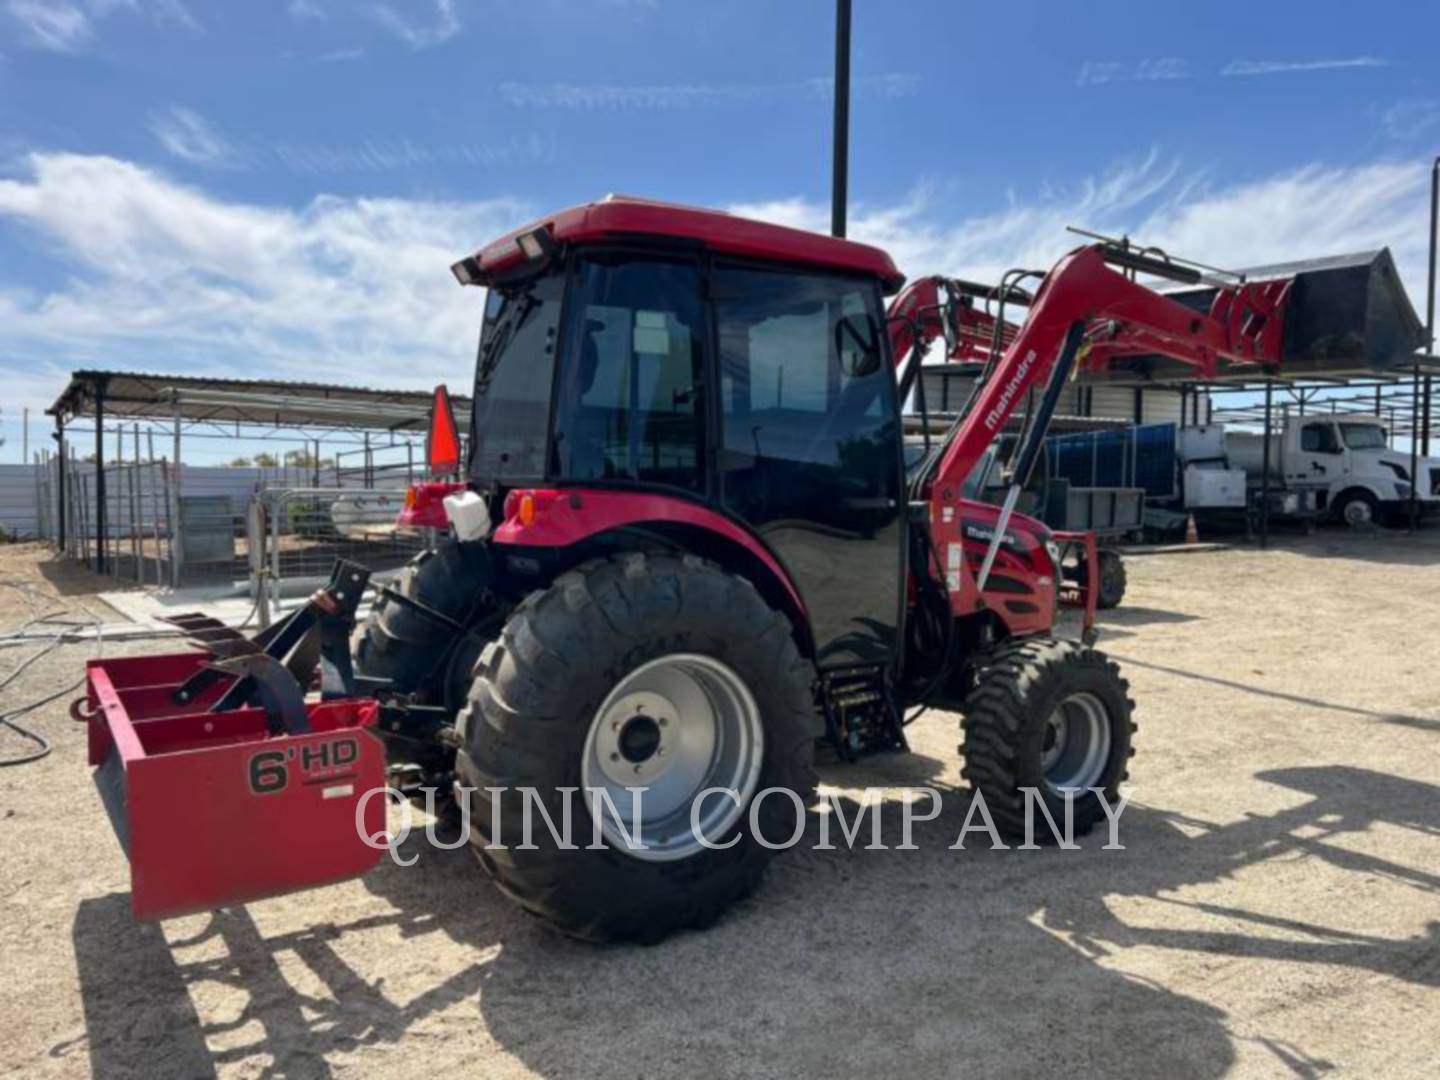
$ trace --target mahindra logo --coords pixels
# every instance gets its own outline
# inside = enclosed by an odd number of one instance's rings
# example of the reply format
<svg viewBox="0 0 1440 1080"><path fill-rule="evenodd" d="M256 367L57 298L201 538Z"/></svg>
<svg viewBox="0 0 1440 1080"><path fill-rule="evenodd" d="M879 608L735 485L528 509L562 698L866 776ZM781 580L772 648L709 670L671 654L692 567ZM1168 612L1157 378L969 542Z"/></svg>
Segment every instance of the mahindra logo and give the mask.
<svg viewBox="0 0 1440 1080"><path fill-rule="evenodd" d="M1002 391L999 399L986 415L984 421L985 426L992 431L999 427L1009 409L1011 402L1019 391L1036 357L1035 351L1031 350L1026 355Z"/></svg>

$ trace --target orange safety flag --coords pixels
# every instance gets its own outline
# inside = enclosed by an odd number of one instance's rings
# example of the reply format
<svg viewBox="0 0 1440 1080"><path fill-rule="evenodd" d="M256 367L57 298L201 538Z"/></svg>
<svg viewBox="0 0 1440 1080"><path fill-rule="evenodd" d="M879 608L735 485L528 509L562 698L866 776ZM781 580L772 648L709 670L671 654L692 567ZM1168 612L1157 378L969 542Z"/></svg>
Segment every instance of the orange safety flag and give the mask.
<svg viewBox="0 0 1440 1080"><path fill-rule="evenodd" d="M431 412L429 432L427 438L427 461L432 475L443 476L459 472L460 442L453 410L447 387L442 384L435 388Z"/></svg>

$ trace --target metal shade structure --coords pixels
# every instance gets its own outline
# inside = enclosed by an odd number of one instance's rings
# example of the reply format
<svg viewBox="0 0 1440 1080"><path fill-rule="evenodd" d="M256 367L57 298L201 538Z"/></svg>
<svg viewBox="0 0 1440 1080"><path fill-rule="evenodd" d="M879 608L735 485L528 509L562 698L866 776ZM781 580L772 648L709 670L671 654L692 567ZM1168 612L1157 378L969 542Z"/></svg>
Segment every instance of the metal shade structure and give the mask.
<svg viewBox="0 0 1440 1080"><path fill-rule="evenodd" d="M428 423L432 392L373 389L354 386L300 381L236 379L122 371L77 370L47 413L66 422L100 412L114 419L201 422L301 428L308 427L424 432ZM470 399L454 397L457 419L468 423Z"/></svg>
<svg viewBox="0 0 1440 1080"><path fill-rule="evenodd" d="M79 419L91 422L94 439L93 507L88 507L96 538L94 564L97 573L107 570L107 502L106 423L136 421L136 457L138 461L139 424L169 430L174 448L166 468L171 505L168 528L173 539L181 534L180 470L182 436L187 432L212 437L253 438L241 431L285 430L318 448L322 438L362 445L368 462L373 434L392 440L416 439L428 429L432 398L431 391L390 390L305 381L239 379L127 371L76 370L47 412L55 419L58 462L55 515L62 549L67 525L66 459L71 452L66 427ZM453 398L457 422L468 428L471 406L469 398ZM180 559L171 558L172 584L179 584Z"/></svg>

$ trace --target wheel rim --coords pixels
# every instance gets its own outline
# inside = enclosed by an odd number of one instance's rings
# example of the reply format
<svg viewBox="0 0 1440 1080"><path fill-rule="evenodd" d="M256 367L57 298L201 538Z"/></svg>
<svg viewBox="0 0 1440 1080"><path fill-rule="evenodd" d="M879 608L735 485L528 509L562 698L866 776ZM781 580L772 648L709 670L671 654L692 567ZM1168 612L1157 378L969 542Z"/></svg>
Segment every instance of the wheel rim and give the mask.
<svg viewBox="0 0 1440 1080"><path fill-rule="evenodd" d="M1041 767L1046 786L1058 793L1066 788L1085 789L1097 786L1104 774L1109 760L1112 740L1108 710L1096 696L1087 692L1077 692L1064 699L1046 721L1042 742Z"/></svg>
<svg viewBox="0 0 1440 1080"><path fill-rule="evenodd" d="M714 658L695 654L674 654L653 660L628 673L609 693L597 711L586 740L582 761L583 796L589 808L597 788L610 799L601 803L601 829L608 845L644 861L683 859L702 850L701 837L713 844L735 824L758 783L764 751L759 709L740 675ZM692 801L708 787L738 791L739 799L711 794L701 804L692 821ZM644 786L637 837L632 789ZM636 836L645 849L629 848L629 837Z"/></svg>
<svg viewBox="0 0 1440 1080"><path fill-rule="evenodd" d="M1372 516L1370 505L1363 499L1352 499L1344 508L1344 518L1349 525L1362 525L1370 523Z"/></svg>

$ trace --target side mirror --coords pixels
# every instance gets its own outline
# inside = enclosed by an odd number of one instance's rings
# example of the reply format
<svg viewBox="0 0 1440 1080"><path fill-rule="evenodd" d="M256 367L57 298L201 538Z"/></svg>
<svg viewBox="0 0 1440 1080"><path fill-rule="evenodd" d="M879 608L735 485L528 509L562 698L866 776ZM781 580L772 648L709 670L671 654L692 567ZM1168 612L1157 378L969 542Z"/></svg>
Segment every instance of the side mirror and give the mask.
<svg viewBox="0 0 1440 1080"><path fill-rule="evenodd" d="M844 316L837 321L834 332L836 353L841 370L847 377L860 378L875 374L880 369L881 355L878 328L873 318L867 314Z"/></svg>

